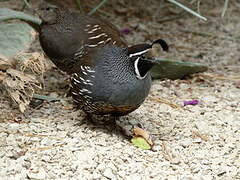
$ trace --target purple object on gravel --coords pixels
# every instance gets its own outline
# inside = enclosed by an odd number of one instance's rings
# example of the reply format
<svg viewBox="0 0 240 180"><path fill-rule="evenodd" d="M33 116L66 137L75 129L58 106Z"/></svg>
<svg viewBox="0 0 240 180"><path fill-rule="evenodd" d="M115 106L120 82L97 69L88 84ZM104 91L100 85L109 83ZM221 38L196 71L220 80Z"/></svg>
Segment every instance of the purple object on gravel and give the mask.
<svg viewBox="0 0 240 180"><path fill-rule="evenodd" d="M124 28L120 30L121 33L125 35L132 33L130 32L132 31L128 28Z"/></svg>
<svg viewBox="0 0 240 180"><path fill-rule="evenodd" d="M200 102L197 100L190 100L188 101L184 101L184 106L189 105L196 105Z"/></svg>

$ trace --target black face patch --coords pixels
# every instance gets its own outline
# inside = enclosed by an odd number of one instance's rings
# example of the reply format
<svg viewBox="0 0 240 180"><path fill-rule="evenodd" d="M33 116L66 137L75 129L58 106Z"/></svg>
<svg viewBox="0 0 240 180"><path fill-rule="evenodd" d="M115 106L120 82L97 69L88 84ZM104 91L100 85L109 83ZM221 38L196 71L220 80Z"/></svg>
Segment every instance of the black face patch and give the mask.
<svg viewBox="0 0 240 180"><path fill-rule="evenodd" d="M134 65L135 73L137 77L137 78L142 79L144 79L146 76L148 71L153 67L154 63L153 61L147 60L141 57L139 57L134 61Z"/></svg>

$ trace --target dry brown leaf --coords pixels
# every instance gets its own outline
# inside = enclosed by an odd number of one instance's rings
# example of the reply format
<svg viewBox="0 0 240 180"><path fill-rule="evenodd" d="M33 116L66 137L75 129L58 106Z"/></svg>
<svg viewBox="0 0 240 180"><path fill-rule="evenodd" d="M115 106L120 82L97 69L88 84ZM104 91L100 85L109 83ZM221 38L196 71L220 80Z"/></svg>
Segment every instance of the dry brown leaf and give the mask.
<svg viewBox="0 0 240 180"><path fill-rule="evenodd" d="M235 82L235 84L236 88L240 88L240 80L239 80Z"/></svg>
<svg viewBox="0 0 240 180"><path fill-rule="evenodd" d="M42 151L52 149L56 147L61 147L65 145L66 144L57 144L55 145L43 147L35 148L27 149L30 151Z"/></svg>
<svg viewBox="0 0 240 180"><path fill-rule="evenodd" d="M31 53L23 53L16 56L15 59L19 62L21 70L21 71L25 71L27 69L31 70L34 73L38 74L42 74L46 71L46 67L47 67L45 59L43 53L35 52Z"/></svg>
<svg viewBox="0 0 240 180"><path fill-rule="evenodd" d="M194 138L199 137L201 139L205 141L209 141L210 137L209 139L209 135L201 133L198 131L192 130L193 139Z"/></svg>
<svg viewBox="0 0 240 180"><path fill-rule="evenodd" d="M6 75L2 82L10 96L13 100L15 102L19 105L19 108L21 112L24 112L29 104L34 92L35 88L41 88L41 87L35 76L27 74L17 70L13 69L9 69L6 71Z"/></svg>
<svg viewBox="0 0 240 180"><path fill-rule="evenodd" d="M158 98L150 96L149 99L159 103L163 103L168 105L172 107L173 108L182 108L182 107L176 104L174 104L170 102L167 100L160 98Z"/></svg>
<svg viewBox="0 0 240 180"><path fill-rule="evenodd" d="M174 155L171 151L170 149L169 151L169 147L168 149L165 143L166 142L162 142L162 150L164 158L173 164L179 164L180 163L180 159Z"/></svg>
<svg viewBox="0 0 240 180"><path fill-rule="evenodd" d="M215 74L207 73L202 73L204 74L199 74L199 76L202 76L205 80L206 78L211 79L226 80L240 80L240 76L223 76Z"/></svg>
<svg viewBox="0 0 240 180"><path fill-rule="evenodd" d="M171 162L172 160L173 162L173 156L169 149L167 148L165 143L163 141L162 143L162 149L163 155L165 159Z"/></svg>
<svg viewBox="0 0 240 180"><path fill-rule="evenodd" d="M0 54L0 70L4 70L4 71L11 67L12 66L11 62L8 61L4 56Z"/></svg>
<svg viewBox="0 0 240 180"><path fill-rule="evenodd" d="M144 138L147 142L149 145L153 146L153 142L149 133L149 132L141 128L137 127L135 127L134 129L133 127L133 132L134 136L139 137L139 136Z"/></svg>
<svg viewBox="0 0 240 180"><path fill-rule="evenodd" d="M2 83L2 82L5 78L6 77L6 73L0 71L0 83Z"/></svg>

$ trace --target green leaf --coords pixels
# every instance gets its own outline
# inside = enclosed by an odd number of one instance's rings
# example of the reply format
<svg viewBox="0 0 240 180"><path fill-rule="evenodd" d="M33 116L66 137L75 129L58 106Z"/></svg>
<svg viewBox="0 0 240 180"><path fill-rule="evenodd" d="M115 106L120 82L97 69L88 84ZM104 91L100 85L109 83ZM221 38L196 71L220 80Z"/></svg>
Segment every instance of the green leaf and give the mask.
<svg viewBox="0 0 240 180"><path fill-rule="evenodd" d="M13 19L19 19L39 25L41 24L41 19L40 19L37 17L30 15L24 13L20 11L17 11L6 8L0 8L0 21L8 20Z"/></svg>
<svg viewBox="0 0 240 180"><path fill-rule="evenodd" d="M131 140L131 141L133 144L135 146L142 149L147 150L151 149L151 147L144 138L140 137L133 137Z"/></svg>
<svg viewBox="0 0 240 180"><path fill-rule="evenodd" d="M27 49L28 49L35 37L35 32L33 28L27 24L15 23L13 24L0 24L0 57L4 57L8 59L9 59L21 52L23 52Z"/></svg>
<svg viewBox="0 0 240 180"><path fill-rule="evenodd" d="M185 62L168 60L156 59L157 63L151 70L151 74L154 80L155 79L172 79L172 80L176 79L180 79L184 77L185 76L192 74L206 71L208 68L206 65L198 63Z"/></svg>

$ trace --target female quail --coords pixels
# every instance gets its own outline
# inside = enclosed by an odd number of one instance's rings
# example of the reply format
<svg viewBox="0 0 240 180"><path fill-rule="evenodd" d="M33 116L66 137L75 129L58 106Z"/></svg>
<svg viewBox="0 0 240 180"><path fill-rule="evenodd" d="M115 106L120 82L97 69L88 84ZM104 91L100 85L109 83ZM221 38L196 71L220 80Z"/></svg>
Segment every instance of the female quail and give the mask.
<svg viewBox="0 0 240 180"><path fill-rule="evenodd" d="M143 103L149 92L151 84L151 78L149 72L155 62L144 59L144 54L151 48L153 43L158 43L162 46L163 50L168 50L168 45L161 39L155 41L151 44L141 44L128 47L117 29L111 24L101 19L80 14L76 12L71 12L67 10L62 10L55 8L45 8L44 15L40 30L40 42L43 49L47 55L57 67L71 75L71 91L74 102L84 111L89 115L108 115L116 117L128 114L136 109Z"/></svg>

